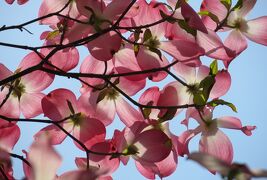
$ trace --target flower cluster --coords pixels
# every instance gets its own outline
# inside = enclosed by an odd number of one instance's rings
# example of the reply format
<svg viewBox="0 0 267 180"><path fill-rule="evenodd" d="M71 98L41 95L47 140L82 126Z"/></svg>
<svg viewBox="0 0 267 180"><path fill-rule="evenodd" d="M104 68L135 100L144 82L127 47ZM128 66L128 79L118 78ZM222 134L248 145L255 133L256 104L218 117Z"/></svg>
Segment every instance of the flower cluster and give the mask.
<svg viewBox="0 0 267 180"><path fill-rule="evenodd" d="M42 47L9 46L33 51L24 57L15 72L11 72L4 64L0 63L0 179L14 179L10 158L15 156L12 151L20 136L20 129L16 122L33 122L50 124L34 134L34 141L28 151L24 151L26 158L21 157L26 178L34 180L73 179L112 179L112 174L122 164L127 165L129 158L134 159L138 171L146 178L155 179L156 175L161 178L171 175L176 169L179 157L190 154L189 141L200 133L199 151L206 154L199 154L196 159L211 155L225 167L231 167L234 152L230 139L218 128L224 128L240 130L247 136L251 135L256 126L244 126L237 117L227 116L218 118L213 116L213 110L221 105L226 105L236 111L235 105L220 98L227 93L231 85L230 64L247 46L245 37L259 44L267 45L267 16L251 20L243 19L255 5L256 0L240 0L235 4L228 0L203 0L199 14L194 10L186 0L169 0L165 3L154 0L149 2L142 0L43 0L38 13L38 18L28 23L12 27L4 26L0 28L0 32L14 28L26 31L25 25L38 21L42 25L49 26L50 30L41 33ZM61 166L62 159L52 146L61 144L67 137L71 138L77 148L85 152L85 157L76 157L77 170L69 171L57 176L57 169ZM56 76L73 78L81 82L79 98L71 90L60 87L46 94L42 92L52 84ZM186 111L186 118L181 122L185 127L185 131L175 135L169 128L169 121L175 121L182 111ZM110 139L106 138L106 128L113 123L116 113L125 127L120 130L116 129ZM163 90L156 86L144 89L149 81L162 82L168 75L175 80L164 85ZM88 55L84 60L80 60L78 46L85 46L88 50ZM218 33L231 30L226 40L222 41ZM208 66L203 63L204 56L215 60ZM188 126L192 118L196 121L197 127ZM220 170L205 165L212 173ZM42 114L48 119L32 119ZM71 71L80 64L80 72ZM133 98L137 93L141 93L139 100ZM18 4L25 4L27 0L18 0ZM221 62L225 67L220 69L217 63ZM10 4L15 1L5 1Z"/></svg>

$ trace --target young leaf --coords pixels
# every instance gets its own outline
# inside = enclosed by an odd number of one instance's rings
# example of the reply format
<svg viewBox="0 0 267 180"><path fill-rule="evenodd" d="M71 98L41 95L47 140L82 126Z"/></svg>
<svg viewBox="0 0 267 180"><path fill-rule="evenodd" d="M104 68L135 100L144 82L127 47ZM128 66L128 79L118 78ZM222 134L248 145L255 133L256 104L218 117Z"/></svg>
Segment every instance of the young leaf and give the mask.
<svg viewBox="0 0 267 180"><path fill-rule="evenodd" d="M142 111L142 113L145 119L149 119L149 116L151 112L151 108L143 108ZM147 105L152 106L153 105L153 101L151 101L147 103Z"/></svg>
<svg viewBox="0 0 267 180"><path fill-rule="evenodd" d="M221 3L229 10L232 4L232 1L230 0L220 0Z"/></svg>
<svg viewBox="0 0 267 180"><path fill-rule="evenodd" d="M219 22L220 24L220 21L218 17L214 14L208 11L201 11L197 13L201 16L209 16L212 20L218 24Z"/></svg>
<svg viewBox="0 0 267 180"><path fill-rule="evenodd" d="M210 73L208 74L212 75L216 75L218 72L218 65L217 60L214 60L210 65Z"/></svg>
<svg viewBox="0 0 267 180"><path fill-rule="evenodd" d="M178 20L178 25L188 33L193 34L191 35L196 36L197 32L198 31L190 27L186 21L184 20Z"/></svg>
<svg viewBox="0 0 267 180"><path fill-rule="evenodd" d="M149 50L155 53L159 56L160 60L163 61L162 56L162 54L160 50L155 48L150 47Z"/></svg>
<svg viewBox="0 0 267 180"><path fill-rule="evenodd" d="M140 47L138 44L134 44L134 52L135 56L137 56L139 51Z"/></svg>
<svg viewBox="0 0 267 180"><path fill-rule="evenodd" d="M98 104L98 103L104 99L107 94L107 89L105 89L101 91L98 96L97 99L96 103Z"/></svg>
<svg viewBox="0 0 267 180"><path fill-rule="evenodd" d="M146 29L144 33L144 42L145 42L152 38L152 34L150 30L151 29Z"/></svg>
<svg viewBox="0 0 267 180"><path fill-rule="evenodd" d="M202 88L202 93L206 101L206 103L209 97L210 92L212 88L215 83L215 77L216 76L210 75L208 76L201 81L199 86L200 88L201 90Z"/></svg>
<svg viewBox="0 0 267 180"><path fill-rule="evenodd" d="M161 123L162 122L163 122L173 119L174 115L175 116L177 109L175 108L168 108L166 112L162 117L158 117Z"/></svg>
<svg viewBox="0 0 267 180"><path fill-rule="evenodd" d="M221 99L216 99L211 101L207 104L214 107L215 107L219 105L225 105L229 107L235 112L237 112L237 109L234 104L231 103L223 100Z"/></svg>
<svg viewBox="0 0 267 180"><path fill-rule="evenodd" d="M243 6L243 0L238 0L236 4L232 9L234 10L239 9Z"/></svg>
<svg viewBox="0 0 267 180"><path fill-rule="evenodd" d="M162 18L162 19L166 19L166 21L172 24L178 21L177 20L177 19L173 17L166 14L165 13L165 12L161 11L163 10L160 10L160 14Z"/></svg>
<svg viewBox="0 0 267 180"><path fill-rule="evenodd" d="M201 106L205 105L207 100L206 99L202 93L195 93L193 97L193 100L194 104Z"/></svg>

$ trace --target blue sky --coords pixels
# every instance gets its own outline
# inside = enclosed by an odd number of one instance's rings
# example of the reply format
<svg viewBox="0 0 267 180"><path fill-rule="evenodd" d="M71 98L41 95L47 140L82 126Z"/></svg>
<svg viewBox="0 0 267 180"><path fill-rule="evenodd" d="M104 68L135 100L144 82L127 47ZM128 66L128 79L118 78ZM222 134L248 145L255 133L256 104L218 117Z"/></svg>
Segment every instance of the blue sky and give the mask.
<svg viewBox="0 0 267 180"><path fill-rule="evenodd" d="M266 69L267 65L267 47L249 42L249 46L231 65L229 70L232 77L232 86L228 93L222 98L235 104L239 113L235 113L226 107L219 107L215 112L214 118L227 115L236 116L240 118L244 125L256 125L257 129L254 131L253 136L249 137L238 131L230 130L223 130L231 139L234 149L234 161L245 163L254 168L267 168L267 155L266 157L267 147L266 141L267 135L267 117L266 119L267 108L266 104L267 100L266 86L267 80L267 73ZM34 17L36 17L41 1L31 0L28 4L19 7L15 4L10 6L2 1L0 3L0 26L5 25L12 25L21 23ZM192 180L203 179L220 179L220 176L214 176L194 162L187 161L185 158L179 158L179 162L176 173L164 179L188 179ZM12 30L5 32L0 32L0 42L5 42L22 44L34 46L41 45L39 37L42 31L47 28L36 25L27 26L27 29L34 33L34 35L16 30ZM64 158L63 164L59 171L59 174L67 170L76 168L73 161L76 156L86 156L83 152L78 150L68 138L63 144L56 147L58 151ZM12 70L15 70L21 60L28 52L17 49L8 48L0 46L0 62L4 64ZM16 146L14 152L20 154L22 149L27 150L33 139L32 136L37 130L43 127L43 125L30 123L18 123L22 130L20 141ZM145 179L136 169L132 160L125 168L122 164L119 169L114 173L113 177L115 180L120 179L126 179L130 180L135 179ZM79 95L80 82L57 77L52 86L45 90L46 93L54 89L61 87L65 87L71 89ZM259 0L247 19L251 19L261 16L267 15L267 0ZM172 132L178 135L186 129L179 124L184 116L178 116L171 122ZM15 177L22 177L21 161L13 159ZM114 125L108 128L109 134L109 138L112 133L112 129L117 128L123 128L122 124L116 118ZM191 151L197 150L198 147L199 135L191 141L190 146ZM81 57L80 62L84 59L88 52L85 47L79 48ZM201 1L190 1L196 6ZM163 82L173 81L169 78ZM149 84L148 86L157 85L155 84ZM159 86L163 86L162 82Z"/></svg>

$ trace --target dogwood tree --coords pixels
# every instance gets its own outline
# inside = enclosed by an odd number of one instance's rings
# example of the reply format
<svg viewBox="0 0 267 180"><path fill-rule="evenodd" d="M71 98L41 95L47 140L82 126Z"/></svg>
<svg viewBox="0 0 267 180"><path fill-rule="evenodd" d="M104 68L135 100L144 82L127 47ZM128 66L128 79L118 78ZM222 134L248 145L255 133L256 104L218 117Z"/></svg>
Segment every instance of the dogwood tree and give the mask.
<svg viewBox="0 0 267 180"><path fill-rule="evenodd" d="M0 63L0 179L14 179L11 157L21 161L26 179L40 180L67 179L112 179L112 175L121 165L127 165L129 159L134 159L137 170L146 178L154 180L156 176L163 178L172 174L178 166L178 159L187 157L201 164L212 173L220 173L224 178L249 179L253 177L267 177L267 172L263 170L256 171L243 164L233 162L234 151L230 138L223 132L223 128L241 131L245 136L251 136L257 126L251 125L243 125L242 120L233 116L215 117L213 110L228 107L237 112L234 104L223 98L231 86L231 75L228 70L233 62L247 47L247 39L266 46L267 42L267 15L253 19L246 19L246 16L253 8L257 0L203 0L198 11L194 10L186 0L153 1L137 0L43 0L36 17L20 24L0 26L0 34L7 31L16 30L31 34L30 25L45 26L47 30L40 32L41 46L37 46L0 42L0 46L12 48L15 54L17 49L25 50L29 52L21 61L13 73L4 63ZM54 147L62 144L66 138L72 139L74 147L82 151L84 156L75 158L76 169L59 174L57 173L65 154L58 153ZM48 125L37 130L30 147L25 147L24 154L15 154L12 150L20 138L20 127L19 123L39 123ZM43 92L52 85L55 78L59 76L79 82L81 86L65 88L59 85L48 93ZM113 123L116 114L123 125L122 129L114 129L112 137L106 137L108 129ZM189 146L190 140L200 133L199 152L193 153ZM179 126L185 126L184 131L176 133L171 130L169 121L176 121ZM166 82L161 90L158 86L146 87L148 82L161 83L168 77L172 77L172 81ZM80 58L80 47L86 48L87 55L84 59ZM223 42L219 35L224 31L230 31ZM24 5L29 0L17 0L18 5ZM5 0L11 6L15 1ZM79 90L79 94L72 92L74 88ZM204 63L204 56L209 62Z"/></svg>

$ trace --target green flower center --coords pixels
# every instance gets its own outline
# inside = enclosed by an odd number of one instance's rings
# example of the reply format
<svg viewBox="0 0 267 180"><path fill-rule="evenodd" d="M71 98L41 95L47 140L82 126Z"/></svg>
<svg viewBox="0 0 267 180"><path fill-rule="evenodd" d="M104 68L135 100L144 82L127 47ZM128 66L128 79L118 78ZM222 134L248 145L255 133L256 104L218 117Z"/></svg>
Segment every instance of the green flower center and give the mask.
<svg viewBox="0 0 267 180"><path fill-rule="evenodd" d="M200 88L199 90L199 83L195 83L193 84L189 84L188 89L185 91L191 95L193 95L199 92Z"/></svg>

